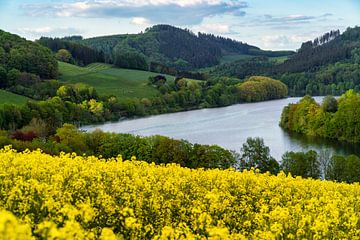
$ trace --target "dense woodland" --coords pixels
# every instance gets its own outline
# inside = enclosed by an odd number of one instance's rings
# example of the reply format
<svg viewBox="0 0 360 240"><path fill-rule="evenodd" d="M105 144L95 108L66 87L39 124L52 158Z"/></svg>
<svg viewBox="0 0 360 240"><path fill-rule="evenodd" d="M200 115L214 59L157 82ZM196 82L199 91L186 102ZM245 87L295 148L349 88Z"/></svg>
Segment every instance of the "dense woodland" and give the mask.
<svg viewBox="0 0 360 240"><path fill-rule="evenodd" d="M36 81L42 78L56 78L58 73L57 62L49 49L20 37L0 30L0 88L15 85L19 82L25 82Z"/></svg>
<svg viewBox="0 0 360 240"><path fill-rule="evenodd" d="M330 94L335 95L339 95L350 89L359 90L360 71L358 66L360 53L360 27L353 28L348 28L344 33L340 34L339 31L332 31L314 40L302 44L301 48L293 55L289 59L282 63L278 63L266 57L260 58L245 59L219 66L212 70L209 75L236 77L242 79L255 74L260 74L273 77L282 81L287 85L291 96L318 95L325 95Z"/></svg>
<svg viewBox="0 0 360 240"><path fill-rule="evenodd" d="M206 34L200 33L196 34L186 29L182 29L167 25L157 25L150 28L146 29L144 33L124 35L118 35L80 40L76 41L104 53L106 62L110 63L114 63L119 52L114 49L125 49L135 57L145 58L148 66L152 63L156 63L179 70L193 70L199 68L214 66L219 64L221 57L227 54L245 54L257 56L287 56L294 53L290 51L263 51L257 47L229 39L215 36L211 34ZM136 63L134 68L139 69Z"/></svg>
<svg viewBox="0 0 360 240"><path fill-rule="evenodd" d="M51 38L43 37L36 41L42 45L50 49L57 54L61 50L67 50L72 56L64 62L67 62L83 66L83 65L87 65L91 63L99 62L103 62L105 61L103 52L101 52L91 48L75 42L75 40L81 40L81 37L63 38L62 39L58 38ZM65 59L60 59L63 60Z"/></svg>

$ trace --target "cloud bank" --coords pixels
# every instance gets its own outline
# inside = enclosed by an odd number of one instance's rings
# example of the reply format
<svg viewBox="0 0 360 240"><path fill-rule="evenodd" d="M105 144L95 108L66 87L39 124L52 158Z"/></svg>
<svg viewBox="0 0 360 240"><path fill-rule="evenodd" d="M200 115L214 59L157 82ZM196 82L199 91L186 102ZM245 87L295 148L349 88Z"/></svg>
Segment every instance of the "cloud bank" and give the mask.
<svg viewBox="0 0 360 240"><path fill-rule="evenodd" d="M27 15L34 16L67 17L100 18L106 18L110 17L121 18L142 18L154 23L166 23L180 25L193 25L200 24L204 18L218 15L227 14L235 16L244 16L249 3L238 0L130 0L78 0L71 3L43 4L23 4L21 8Z"/></svg>
<svg viewBox="0 0 360 240"><path fill-rule="evenodd" d="M79 29L68 27L61 27L57 28L46 26L44 27L38 27L30 28L26 27L22 28L18 28L17 31L18 32L31 38L37 38L43 36L53 37L56 36L60 37L67 36L82 34L83 32Z"/></svg>

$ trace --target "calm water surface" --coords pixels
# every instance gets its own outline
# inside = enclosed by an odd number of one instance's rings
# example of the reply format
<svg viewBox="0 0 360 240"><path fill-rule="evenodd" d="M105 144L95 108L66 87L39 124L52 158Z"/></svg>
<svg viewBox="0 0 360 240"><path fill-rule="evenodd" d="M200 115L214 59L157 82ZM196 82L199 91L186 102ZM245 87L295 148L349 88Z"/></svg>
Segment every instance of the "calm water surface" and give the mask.
<svg viewBox="0 0 360 240"><path fill-rule="evenodd" d="M104 131L120 133L129 133L143 136L158 135L162 135L177 139L185 139L193 143L210 144L216 144L228 149L239 151L242 145L248 137L259 137L263 138L266 145L270 147L272 156L279 160L284 152L289 151L304 151L312 149L324 154L330 154L334 153L343 155L356 154L360 155L360 146L358 146L316 138L311 138L300 135L289 134L281 129L278 125L283 107L290 103L294 103L300 100L300 98L289 98L285 99L255 103L239 104L221 108L206 109L160 115L143 118L83 127L82 129L88 131L92 131L98 128ZM323 97L314 97L320 103Z"/></svg>

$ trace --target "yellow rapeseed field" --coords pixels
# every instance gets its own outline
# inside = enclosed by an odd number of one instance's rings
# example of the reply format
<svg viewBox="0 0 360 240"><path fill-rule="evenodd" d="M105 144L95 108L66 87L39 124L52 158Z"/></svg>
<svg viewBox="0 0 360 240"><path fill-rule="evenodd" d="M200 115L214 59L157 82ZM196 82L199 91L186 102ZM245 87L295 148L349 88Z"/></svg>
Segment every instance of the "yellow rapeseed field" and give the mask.
<svg viewBox="0 0 360 240"><path fill-rule="evenodd" d="M8 147L0 151L0 239L188 239L360 239L360 184L348 184L296 178L280 173L277 177L250 171L240 173L233 170L192 170L175 165L159 166L139 161L124 161L119 157L115 159L102 159L65 154L55 157L44 154L39 151L18 153Z"/></svg>

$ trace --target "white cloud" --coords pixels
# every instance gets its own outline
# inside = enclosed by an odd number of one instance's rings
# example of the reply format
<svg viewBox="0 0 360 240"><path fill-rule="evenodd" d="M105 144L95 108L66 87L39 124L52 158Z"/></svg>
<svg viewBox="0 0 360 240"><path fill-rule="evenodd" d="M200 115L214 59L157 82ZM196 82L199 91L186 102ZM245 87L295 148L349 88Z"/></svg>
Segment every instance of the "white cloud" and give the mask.
<svg viewBox="0 0 360 240"><path fill-rule="evenodd" d="M130 22L132 24L140 26L149 26L151 24L149 20L145 18L141 17L133 17Z"/></svg>
<svg viewBox="0 0 360 240"><path fill-rule="evenodd" d="M201 23L205 17L226 14L230 14L236 16L241 16L245 15L244 9L248 7L247 3L241 0L130 0L79 0L74 2L68 3L42 4L23 4L22 7L26 14L35 17L43 16L58 17L69 17L106 18L110 17L123 18L145 18L154 23L164 23L188 25L195 25Z"/></svg>
<svg viewBox="0 0 360 240"><path fill-rule="evenodd" d="M34 28L28 27L18 28L17 31L21 34L26 36L27 38L32 39L39 38L43 36L46 37L56 37L54 36L61 37L80 34L83 32L80 30L75 28L67 27L54 28L52 27L46 26L44 27L40 27Z"/></svg>
<svg viewBox="0 0 360 240"><path fill-rule="evenodd" d="M262 46L266 49L274 49L278 50L283 49L295 49L300 47L303 42L310 40L314 38L314 36L304 35L292 35L288 36L284 35L268 35L261 38Z"/></svg>
<svg viewBox="0 0 360 240"><path fill-rule="evenodd" d="M222 2L221 0L130 0L132 1L126 0L100 0L97 2L108 3L114 3L125 6L132 5L140 6L155 5L159 6L160 5L173 5L171 4L178 5L184 7L197 5L200 4L210 4L214 5L218 4Z"/></svg>
<svg viewBox="0 0 360 240"><path fill-rule="evenodd" d="M17 30L23 33L31 33L36 34L49 33L53 31L53 28L49 27L45 27L33 28L28 28L24 27L26 28L20 28Z"/></svg>
<svg viewBox="0 0 360 240"><path fill-rule="evenodd" d="M202 32L218 34L227 34L231 32L231 28L228 24L224 23L204 23L193 28L193 31L198 32Z"/></svg>
<svg viewBox="0 0 360 240"><path fill-rule="evenodd" d="M228 5L234 6L238 6L240 1L236 0L181 0L78 0L77 2L73 3L71 3L72 6L76 6L80 8L86 8L86 6L89 6L99 4L104 4L116 6L135 6L139 7L143 6L154 5L158 6L163 5L177 5L183 7L206 4L207 5L217 5L228 1ZM241 2L241 4L246 4L242 2Z"/></svg>

